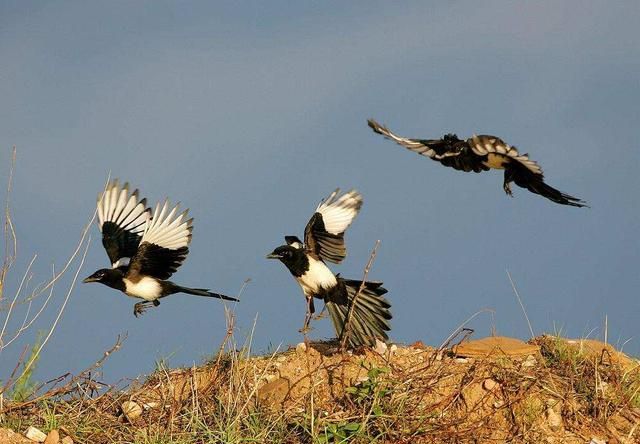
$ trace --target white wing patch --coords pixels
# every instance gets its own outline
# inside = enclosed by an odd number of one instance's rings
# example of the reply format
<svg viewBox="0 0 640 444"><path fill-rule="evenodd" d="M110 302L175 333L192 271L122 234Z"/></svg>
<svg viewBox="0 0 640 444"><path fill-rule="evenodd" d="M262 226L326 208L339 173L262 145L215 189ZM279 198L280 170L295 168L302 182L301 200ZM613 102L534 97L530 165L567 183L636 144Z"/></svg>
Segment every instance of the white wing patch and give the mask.
<svg viewBox="0 0 640 444"><path fill-rule="evenodd" d="M98 222L100 230L105 222L110 222L114 223L123 229L133 233L141 235L145 230L148 216L148 212L145 206L145 200L138 200L138 189L129 195L129 186L127 182L120 188L117 178L108 184L104 192L100 193L97 200Z"/></svg>
<svg viewBox="0 0 640 444"><path fill-rule="evenodd" d="M157 204L152 217L148 223L147 228L142 237L141 242L148 242L159 246L165 248L173 250L188 246L191 240L192 224L193 219L187 219L188 209L179 214L179 204L169 211L170 205L166 199L163 204Z"/></svg>
<svg viewBox="0 0 640 444"><path fill-rule="evenodd" d="M515 147L510 146L500 139L494 136L480 135L481 136L474 135L468 141L471 148L474 153L480 156L484 156L490 154L497 154L506 156L519 162L533 173L537 175L543 175L543 172L540 166L534 161L530 159L527 154L521 155Z"/></svg>
<svg viewBox="0 0 640 444"><path fill-rule="evenodd" d="M325 229L328 233L336 235L343 233L352 222L358 213L362 205L363 201L362 195L355 190L351 190L339 196L340 189L337 189L317 206L316 212L321 214Z"/></svg>

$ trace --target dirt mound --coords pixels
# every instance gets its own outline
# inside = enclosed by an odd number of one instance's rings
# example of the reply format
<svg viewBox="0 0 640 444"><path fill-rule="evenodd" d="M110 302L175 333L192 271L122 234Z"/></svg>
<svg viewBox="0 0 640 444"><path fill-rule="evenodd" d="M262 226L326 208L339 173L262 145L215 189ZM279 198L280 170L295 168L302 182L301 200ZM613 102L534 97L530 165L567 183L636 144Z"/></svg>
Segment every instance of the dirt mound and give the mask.
<svg viewBox="0 0 640 444"><path fill-rule="evenodd" d="M273 442L307 443L354 442L468 443L487 442L536 443L586 443L591 442L640 443L640 363L597 341L579 341L543 336L526 343L512 338L495 337L465 342L450 348L437 349L420 344L341 352L335 342L300 344L284 352L265 356L250 356L234 351L223 354L203 367L160 371L123 392L114 390L93 398L56 400L56 407L67 430L74 430L81 442ZM98 429L84 430L79 419L70 412L84 412L101 425ZM5 414L30 411L16 407Z"/></svg>

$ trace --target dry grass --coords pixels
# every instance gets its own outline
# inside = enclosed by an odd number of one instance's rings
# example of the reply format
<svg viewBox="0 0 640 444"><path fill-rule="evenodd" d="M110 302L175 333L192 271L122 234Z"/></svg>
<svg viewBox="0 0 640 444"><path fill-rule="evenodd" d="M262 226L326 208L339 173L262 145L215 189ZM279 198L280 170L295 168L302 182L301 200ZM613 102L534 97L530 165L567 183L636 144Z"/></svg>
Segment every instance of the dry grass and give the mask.
<svg viewBox="0 0 640 444"><path fill-rule="evenodd" d="M231 332L221 353L209 362L199 367L171 370L161 368L147 378L122 389L110 388L105 390L91 378L78 379L64 390L48 394L32 401L5 405L3 425L19 430L34 424L44 429L59 428L81 443L216 443L265 442L308 443L348 442L399 442L452 443L493 442L532 443L549 439L557 443L588 442L593 436L621 443L639 442L640 371L638 362L607 353L598 356L570 345L559 337L544 336L533 339L542 352L534 358L491 356L481 359L460 359L452 355L449 349L434 349L418 344L400 348L383 356L370 349L341 353L339 343L317 343L308 349L299 348L266 356L250 356L250 339L238 350ZM142 408L141 416L129 419L121 412L125 401L132 401ZM560 426L554 426L549 418L555 413L561 418Z"/></svg>

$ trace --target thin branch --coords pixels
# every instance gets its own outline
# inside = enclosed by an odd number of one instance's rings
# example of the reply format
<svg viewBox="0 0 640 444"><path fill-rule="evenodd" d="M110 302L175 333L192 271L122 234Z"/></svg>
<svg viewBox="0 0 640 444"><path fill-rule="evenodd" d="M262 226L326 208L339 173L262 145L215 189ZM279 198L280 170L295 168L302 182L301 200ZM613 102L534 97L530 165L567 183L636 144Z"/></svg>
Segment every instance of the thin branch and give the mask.
<svg viewBox="0 0 640 444"><path fill-rule="evenodd" d="M479 315L486 312L494 313L494 310L489 308L484 308L479 310L473 314L460 324L445 340L438 349L439 350L443 349L448 343L462 331L469 322Z"/></svg>
<svg viewBox="0 0 640 444"><path fill-rule="evenodd" d="M49 302L53 295L54 287L55 286L51 286L49 293L43 304L35 315L29 320L21 326L21 328L16 331L13 338L9 340L0 347L0 350L7 347L14 341L36 321L47 306ZM53 274L55 277L55 266L52 264ZM29 303L29 308L31 305L31 300ZM25 322L27 318L25 315Z"/></svg>
<svg viewBox="0 0 640 444"><path fill-rule="evenodd" d="M508 269L507 268L506 272L514 292L523 312L529 328L531 334L531 338L534 338L535 336L532 326L522 301L512 278Z"/></svg>
<svg viewBox="0 0 640 444"><path fill-rule="evenodd" d="M27 401L11 403L5 407L5 411L20 409L38 402L44 399L49 399L59 395L69 393L79 380L86 378L95 370L103 365L107 358L112 354L120 349L123 343L127 338L126 333L124 336L118 335L115 344L108 350L104 352L102 357L89 367L84 370L77 375L72 377L68 383L63 386L51 389L39 396ZM49 382L49 383L62 381L70 375L67 373ZM6 412L1 410L0 410L0 414ZM7 387L5 384L5 392Z"/></svg>
<svg viewBox="0 0 640 444"><path fill-rule="evenodd" d="M29 370L52 335L57 326L75 286L79 274L82 269L91 241L91 237L89 237L79 264L68 290L62 305L59 310L57 315L47 335L37 350L33 355L32 359L25 366L21 374L16 380L20 380L25 373L29 371Z"/></svg>
<svg viewBox="0 0 640 444"><path fill-rule="evenodd" d="M3 263L0 273L0 300L2 296L2 289L4 285L6 274L13 263L17 255L17 240L11 219L10 206L10 197L12 189L13 179L16 161L16 155L17 151L14 145L12 149L11 162L9 172L9 177L7 183L5 202L5 221L3 229L4 231L5 251ZM9 244L13 243L13 249L11 253L9 251ZM11 238L13 242L9 242Z"/></svg>
<svg viewBox="0 0 640 444"><path fill-rule="evenodd" d="M340 347L343 352L346 346L347 339L349 336L351 324L351 320L354 308L357 302L359 296L365 287L368 274L372 266L376 256L378 247L379 247L381 241L377 240L373 248L368 261L366 265L363 273L363 277L360 285L356 293L353 298L350 302L349 310L345 321L345 325L342 332L341 346Z"/></svg>
<svg viewBox="0 0 640 444"><path fill-rule="evenodd" d="M5 319L2 329L0 332L0 351L4 348L3 339L9 320L11 316L17 300L22 291L24 284L37 257L37 255L34 255L27 267L27 268L22 278L18 288L14 297L10 305L7 313Z"/></svg>

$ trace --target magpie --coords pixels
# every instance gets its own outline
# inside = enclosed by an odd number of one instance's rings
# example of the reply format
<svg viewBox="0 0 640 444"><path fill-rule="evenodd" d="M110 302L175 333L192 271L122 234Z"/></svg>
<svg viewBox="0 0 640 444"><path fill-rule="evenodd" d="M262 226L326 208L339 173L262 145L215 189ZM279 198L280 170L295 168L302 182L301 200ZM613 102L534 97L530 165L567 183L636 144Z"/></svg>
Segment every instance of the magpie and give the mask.
<svg viewBox="0 0 640 444"><path fill-rule="evenodd" d="M344 334L349 333L347 339L350 346L375 345L375 339L384 341L388 340L387 332L390 328L389 321L392 317L390 310L391 304L382 296L387 293L382 282L365 282L363 289L358 295L354 305L354 298L363 281L346 279L334 274L324 262L340 263L346 256L344 233L360 210L363 200L361 194L354 190L341 194L337 189L318 205L315 212L307 224L304 233L304 243L295 236L285 236L285 244L274 249L272 253L267 255L267 259L278 259L285 265L301 287L307 302L307 310L302 331L307 331L309 323L315 311L313 298L323 299L331 318L338 338L342 339ZM348 316L350 325L347 330L346 325Z"/></svg>
<svg viewBox="0 0 640 444"><path fill-rule="evenodd" d="M136 318L150 307L160 305L159 299L175 293L180 293L217 298L230 301L238 301L237 299L203 289L184 287L167 280L178 268L187 256L192 236L192 218L187 219L188 209L179 214L179 204L172 208L166 199L163 204L157 203L152 215L151 209L146 207L146 199L139 199L138 189L129 194L129 186L127 182L121 187L116 179L109 182L103 192L99 194L97 201L98 225L102 235L102 243L113 267L98 270L82 282L98 282L121 291L127 295L145 300L135 304L133 312Z"/></svg>
<svg viewBox="0 0 640 444"><path fill-rule="evenodd" d="M491 169L505 169L503 187L507 195L512 196L511 181L519 186L559 204L577 207L587 207L586 202L580 199L559 191L545 183L542 168L534 161L528 158L528 154L520 154L516 148L509 145L499 138L491 135L475 135L463 141L454 134L447 134L440 139L412 139L399 136L374 120L369 118L368 125L374 131L412 151L440 162L442 165L466 172L473 171L477 173Z"/></svg>

